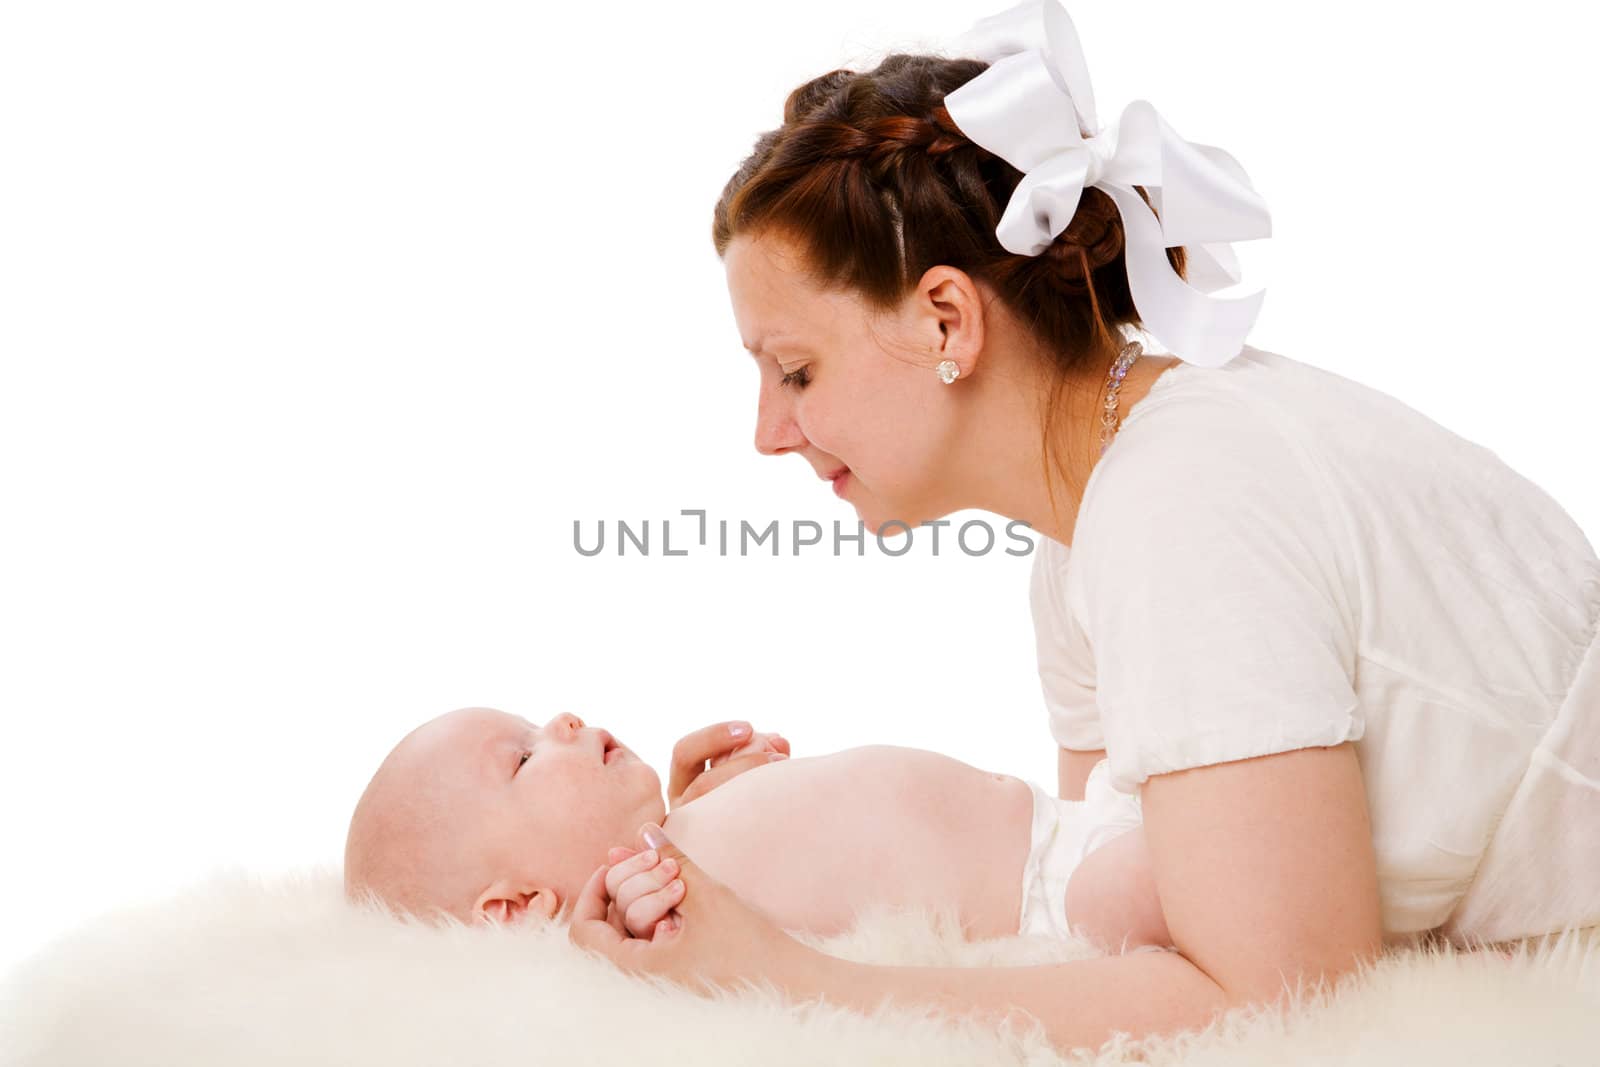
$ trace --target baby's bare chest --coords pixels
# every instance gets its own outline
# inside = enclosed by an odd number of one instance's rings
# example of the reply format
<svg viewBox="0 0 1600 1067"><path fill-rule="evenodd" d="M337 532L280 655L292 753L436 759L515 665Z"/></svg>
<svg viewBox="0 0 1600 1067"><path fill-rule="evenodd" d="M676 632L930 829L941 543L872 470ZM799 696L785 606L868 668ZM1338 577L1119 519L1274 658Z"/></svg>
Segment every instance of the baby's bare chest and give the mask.
<svg viewBox="0 0 1600 1067"><path fill-rule="evenodd" d="M668 825L673 837L703 868L786 927L826 934L847 928L860 910L881 907L953 908L968 926L995 934L1015 931L1015 891L1028 844L1031 795L1024 783L921 750L874 746L817 758L782 761L746 773L673 814Z"/></svg>

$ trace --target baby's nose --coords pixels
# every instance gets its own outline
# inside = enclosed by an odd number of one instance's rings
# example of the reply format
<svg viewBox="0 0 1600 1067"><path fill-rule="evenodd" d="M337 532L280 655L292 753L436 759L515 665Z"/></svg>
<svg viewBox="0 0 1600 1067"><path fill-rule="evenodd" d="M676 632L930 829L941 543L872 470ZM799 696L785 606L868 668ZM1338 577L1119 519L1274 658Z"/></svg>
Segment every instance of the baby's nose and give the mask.
<svg viewBox="0 0 1600 1067"><path fill-rule="evenodd" d="M561 713L551 720L546 728L557 734L565 733L574 734L585 726L582 720L570 713Z"/></svg>

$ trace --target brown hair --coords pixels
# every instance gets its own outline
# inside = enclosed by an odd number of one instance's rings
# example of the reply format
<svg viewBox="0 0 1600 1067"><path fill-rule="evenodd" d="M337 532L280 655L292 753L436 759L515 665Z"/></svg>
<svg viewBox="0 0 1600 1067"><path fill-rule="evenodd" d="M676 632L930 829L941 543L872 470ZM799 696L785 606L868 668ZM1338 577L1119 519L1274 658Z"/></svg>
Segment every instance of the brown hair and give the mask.
<svg viewBox="0 0 1600 1067"><path fill-rule="evenodd" d="M759 135L754 149L726 185L714 211L713 242L720 257L734 236L774 233L794 243L813 283L826 290L853 290L872 308L888 310L898 304L931 266L950 265L987 282L1051 357L1049 401L1043 414L1042 462L1057 465L1069 485L1077 484L1055 438L1054 421L1068 377L1095 362L1110 362L1119 350L1122 326L1142 327L1125 276L1123 224L1114 201L1098 189L1085 187L1071 224L1038 256L1015 255L1000 245L993 231L1023 173L969 140L954 123L943 103L944 97L988 68L983 60L895 53L868 72L838 69L798 86L785 100L783 126ZM1182 248L1168 248L1167 258L1182 277L1186 263Z"/></svg>

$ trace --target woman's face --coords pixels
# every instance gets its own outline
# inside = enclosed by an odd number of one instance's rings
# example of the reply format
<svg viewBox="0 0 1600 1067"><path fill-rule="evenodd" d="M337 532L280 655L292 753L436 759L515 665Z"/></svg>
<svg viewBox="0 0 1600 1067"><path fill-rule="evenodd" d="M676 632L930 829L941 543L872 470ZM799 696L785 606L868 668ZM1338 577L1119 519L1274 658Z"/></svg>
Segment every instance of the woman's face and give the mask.
<svg viewBox="0 0 1600 1067"><path fill-rule="evenodd" d="M824 479L846 472L834 486L855 508L867 529L875 533L892 519L912 527L955 510L961 505L941 491L941 471L955 439L956 404L934 370L947 353L939 308L922 286L894 313L873 315L853 294L820 291L804 279L792 249L778 238L740 236L729 242L724 257L732 306L742 341L755 357L760 372L755 445L766 455L797 453Z"/></svg>

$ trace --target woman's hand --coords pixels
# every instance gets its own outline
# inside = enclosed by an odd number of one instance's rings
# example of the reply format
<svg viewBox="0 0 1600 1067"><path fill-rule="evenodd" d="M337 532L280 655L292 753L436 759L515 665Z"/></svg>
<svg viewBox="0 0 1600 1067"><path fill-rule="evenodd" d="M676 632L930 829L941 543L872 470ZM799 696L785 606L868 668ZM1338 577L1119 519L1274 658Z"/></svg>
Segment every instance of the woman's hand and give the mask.
<svg viewBox="0 0 1600 1067"><path fill-rule="evenodd" d="M769 980L782 989L790 988L805 971L816 952L790 937L764 915L744 903L735 893L708 875L666 839L664 833L652 824L645 826L646 842L654 840L662 862L673 861L686 888L677 905L676 926L657 925L650 940L627 937L608 921L607 865L596 869L575 902L568 936L575 945L600 954L630 973L659 975L691 988L708 985L734 989L743 981Z"/></svg>
<svg viewBox="0 0 1600 1067"><path fill-rule="evenodd" d="M755 734L748 722L736 721L715 724L686 735L674 747L667 797L670 810L687 803L748 770L789 756L789 743L777 734Z"/></svg>

